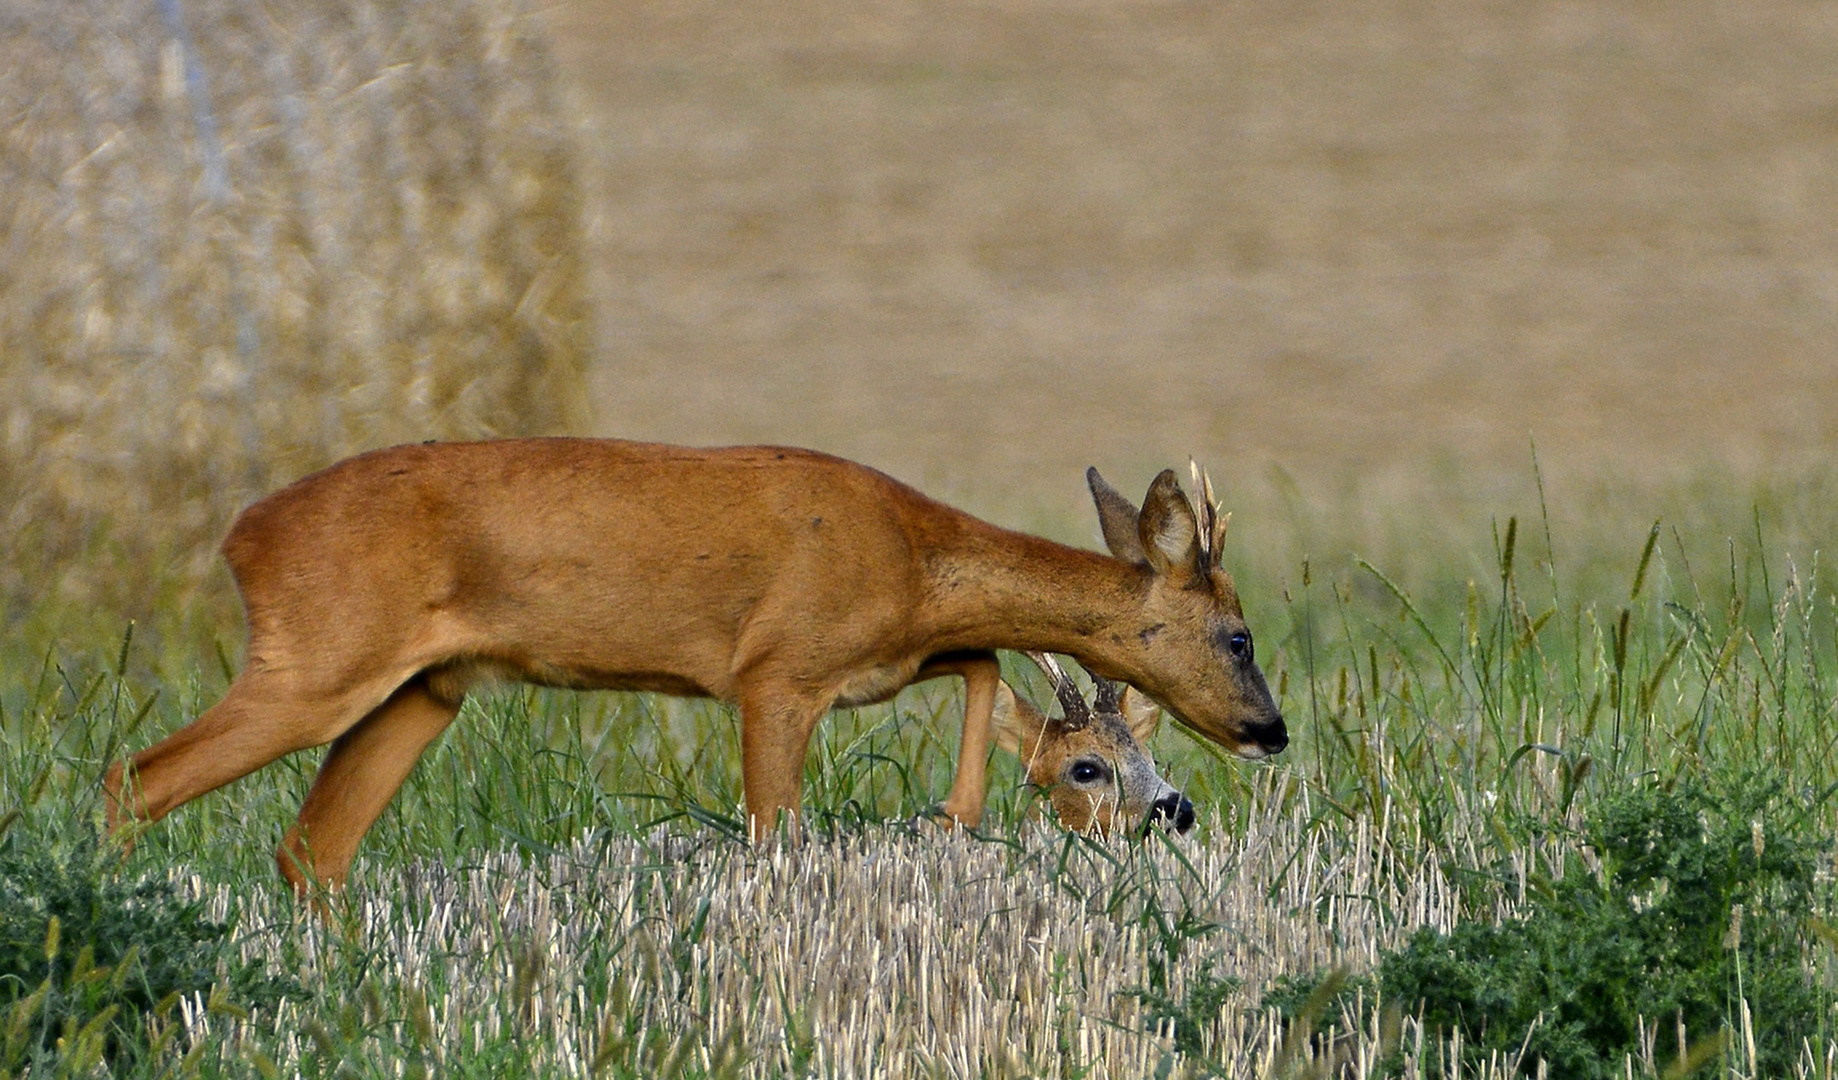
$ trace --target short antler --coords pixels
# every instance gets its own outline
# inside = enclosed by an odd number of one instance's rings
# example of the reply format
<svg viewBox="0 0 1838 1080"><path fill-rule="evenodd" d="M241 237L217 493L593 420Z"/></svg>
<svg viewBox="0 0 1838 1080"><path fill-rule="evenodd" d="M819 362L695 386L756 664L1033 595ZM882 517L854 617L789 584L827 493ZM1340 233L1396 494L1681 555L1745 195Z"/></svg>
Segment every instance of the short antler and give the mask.
<svg viewBox="0 0 1838 1080"><path fill-rule="evenodd" d="M1067 730L1076 730L1088 726L1092 720L1091 709L1080 692L1075 681L1068 675L1052 655L1041 652L1029 651L1025 654L1048 676L1064 715L1064 725Z"/></svg>
<svg viewBox="0 0 1838 1080"><path fill-rule="evenodd" d="M1198 524L1198 537L1203 561L1209 565L1219 562L1222 543L1230 518L1230 514L1221 515L1210 478L1194 459L1190 458L1190 470L1195 490L1190 497Z"/></svg>

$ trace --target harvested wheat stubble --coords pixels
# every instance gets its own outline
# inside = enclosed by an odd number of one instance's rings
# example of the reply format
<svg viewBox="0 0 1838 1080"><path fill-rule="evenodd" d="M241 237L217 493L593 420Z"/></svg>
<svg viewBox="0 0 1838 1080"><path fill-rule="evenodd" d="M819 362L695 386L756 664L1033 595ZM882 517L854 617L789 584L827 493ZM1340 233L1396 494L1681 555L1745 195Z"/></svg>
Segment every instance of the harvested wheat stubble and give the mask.
<svg viewBox="0 0 1838 1080"><path fill-rule="evenodd" d="M128 5L26 1L0 14L0 100L11 104L0 138L0 383L8 389L0 405L0 601L56 592L143 607L163 580L201 581L231 515L255 495L357 450L410 439L561 431L572 428L587 338L577 234L578 196L551 63L520 0L316 0L279 6L203 0Z"/></svg>
<svg viewBox="0 0 1838 1080"><path fill-rule="evenodd" d="M1089 848L1051 828L1030 827L1003 842L879 828L841 840L762 849L666 834L588 838L545 859L493 853L461 869L426 863L366 876L352 940L344 930L272 909L275 893L246 902L244 925L268 926L244 941L245 954L279 962L295 946L306 985L334 984L354 942L362 946L365 986L394 988L404 998L393 1032L338 1051L395 1076L405 1045L426 1061L459 1063L516 1047L520 1067L552 1076L713 1076L1138 1078L1152 1075L1392 1077L1465 1076L1486 1080L1523 1076L1516 1054L1463 1067L1461 1034L1444 1036L1384 1001L1360 997L1348 1029L1323 1023L1305 1040L1258 1002L1274 977L1339 964L1358 972L1421 925L1449 929L1456 905L1449 881L1408 842L1361 824L1325 843L1311 800L1301 796L1251 823L1246 833L1173 848L1149 844ZM1159 964L1175 1001L1206 977L1237 976L1244 984L1197 1033L1205 1064L1175 1052L1171 1028L1154 1021L1140 991L1154 984ZM283 1033L274 1064L290 1073L326 1050L315 1019L327 1006L286 1004L273 1020ZM197 1008L188 1012L189 1043L233 1047L241 1022ZM1215 927L1170 947L1143 913L1154 910ZM1838 1043L1809 1041L1794 1077L1830 1076ZM1628 1075L1659 1076L1667 1047L1651 1041ZM365 1011L391 1015L372 989Z"/></svg>
<svg viewBox="0 0 1838 1080"><path fill-rule="evenodd" d="M685 1038L705 1068L738 1042L749 1076L787 1075L800 1051L823 1077L1151 1076L1173 1046L1134 991L1151 985L1153 964L1164 964L1176 998L1203 972L1236 976L1246 984L1203 1033L1210 1055L1235 1076L1265 1076L1283 1047L1283 1024L1254 1005L1273 976L1343 962L1359 969L1418 924L1447 925L1455 901L1436 868L1397 860L1389 838L1361 825L1350 843L1329 851L1303 796L1253 822L1243 835L1171 848L1152 843L1094 848L1047 828L1029 827L1010 843L880 829L841 840L762 849L670 836L594 838L542 860L495 854L461 870L428 864L358 875L360 937L384 969L369 974L380 985L412 985L426 992L438 1053L455 1057L519 1036L545 1072L584 1076L616 1054L636 1067ZM338 964L337 934L310 921L291 924L259 897L243 924L281 927L252 937L245 947L280 960L284 937L301 935L308 986L325 982L317 966ZM1169 947L1141 913L1155 908L1218 926ZM1373 1064L1380 1025L1375 1007L1336 1051ZM650 1032L634 1045L617 1043L619 1031ZM296 1038L292 1053L312 1053L311 1040Z"/></svg>

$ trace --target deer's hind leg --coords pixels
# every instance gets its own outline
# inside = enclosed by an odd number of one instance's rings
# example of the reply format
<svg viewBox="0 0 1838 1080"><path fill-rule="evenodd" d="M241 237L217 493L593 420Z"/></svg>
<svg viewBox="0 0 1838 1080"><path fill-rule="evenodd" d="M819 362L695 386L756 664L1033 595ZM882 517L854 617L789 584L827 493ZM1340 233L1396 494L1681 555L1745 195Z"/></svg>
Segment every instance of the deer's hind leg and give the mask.
<svg viewBox="0 0 1838 1080"><path fill-rule="evenodd" d="M361 840L403 783L426 748L448 727L458 713L461 696L435 693L424 674L402 685L384 702L334 741L294 824L284 838L276 857L281 871L298 892L304 893L313 880L331 890L343 886Z"/></svg>
<svg viewBox="0 0 1838 1080"><path fill-rule="evenodd" d="M186 802L244 776L289 753L333 740L388 697L396 684L373 680L354 684L335 692L312 692L301 688L298 679L276 675L270 668L248 669L236 678L222 700L187 725L132 758L127 771L119 762L111 766L104 783L106 809L111 833L129 821L155 821Z"/></svg>

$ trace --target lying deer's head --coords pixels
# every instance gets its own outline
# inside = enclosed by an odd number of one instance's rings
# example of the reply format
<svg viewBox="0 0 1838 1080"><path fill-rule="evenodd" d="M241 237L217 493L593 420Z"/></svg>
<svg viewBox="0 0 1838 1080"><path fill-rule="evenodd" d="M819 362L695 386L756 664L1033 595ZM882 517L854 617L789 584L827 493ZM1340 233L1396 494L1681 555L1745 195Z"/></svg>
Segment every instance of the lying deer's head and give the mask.
<svg viewBox="0 0 1838 1080"><path fill-rule="evenodd" d="M1062 826L1074 831L1107 835L1143 829L1161 819L1183 833L1195 822L1191 801L1161 778L1144 745L1159 721L1159 709L1151 702L1104 679L1096 679L1096 704L1088 704L1074 682L1048 654L1028 653L1052 681L1063 715L1050 719L1004 684L998 686L993 720L998 744L1016 754L1026 767L1031 784L1045 791Z"/></svg>
<svg viewBox="0 0 1838 1080"><path fill-rule="evenodd" d="M1183 724L1244 758L1258 759L1282 751L1289 741L1285 726L1255 660L1254 643L1231 579L1221 565L1220 554L1228 518L1219 514L1208 478L1194 467L1197 499L1189 500L1171 470L1164 470L1152 483L1140 510L1105 482L1094 467L1087 474L1107 546L1113 555L1140 568L1141 604L1132 623L1115 628L1114 655L1129 657L1129 670L1102 670L1096 672L1127 681L1173 713Z"/></svg>

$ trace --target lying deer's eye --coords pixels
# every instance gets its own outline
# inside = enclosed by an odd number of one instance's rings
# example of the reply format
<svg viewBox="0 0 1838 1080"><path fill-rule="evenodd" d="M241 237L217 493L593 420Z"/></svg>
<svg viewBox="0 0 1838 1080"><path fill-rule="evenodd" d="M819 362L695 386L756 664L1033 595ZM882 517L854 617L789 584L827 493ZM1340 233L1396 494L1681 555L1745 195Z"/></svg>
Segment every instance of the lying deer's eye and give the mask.
<svg viewBox="0 0 1838 1080"><path fill-rule="evenodd" d="M1105 778L1106 772L1102 765L1091 762L1077 762L1071 768L1069 774L1073 782L1083 785L1097 783Z"/></svg>
<svg viewBox="0 0 1838 1080"><path fill-rule="evenodd" d="M1229 650L1236 659L1248 662L1254 659L1254 644L1250 634L1244 630L1232 634L1228 641Z"/></svg>

